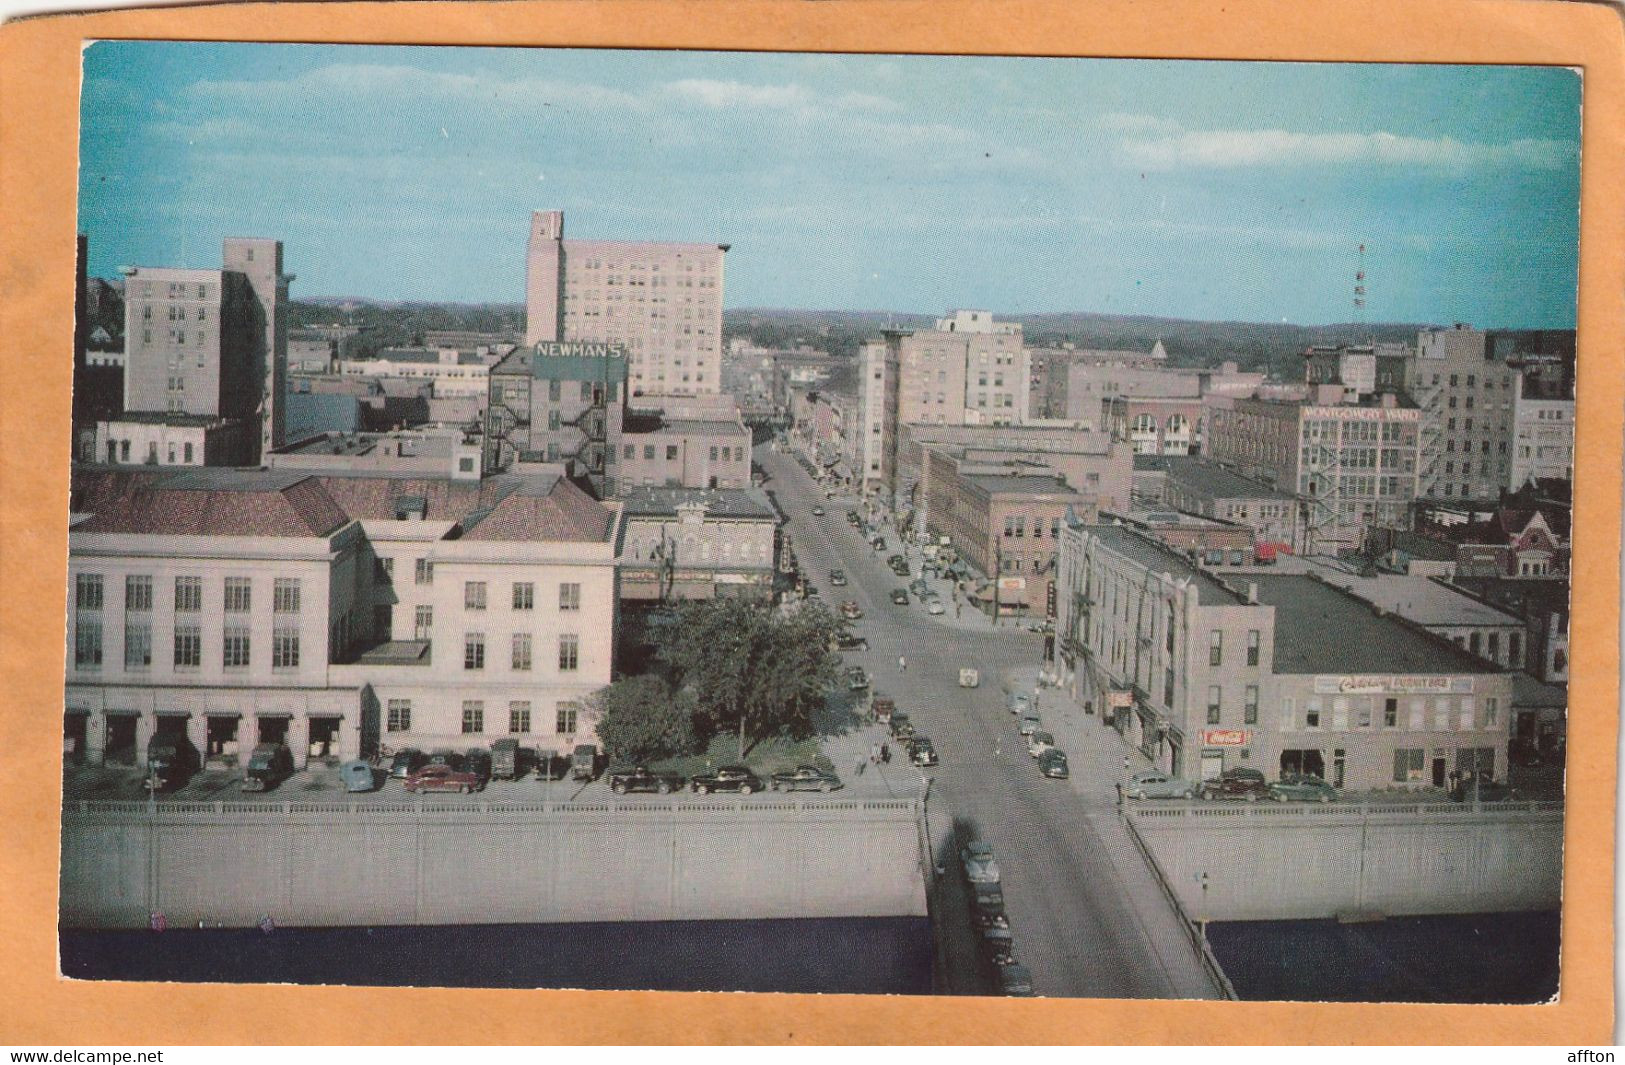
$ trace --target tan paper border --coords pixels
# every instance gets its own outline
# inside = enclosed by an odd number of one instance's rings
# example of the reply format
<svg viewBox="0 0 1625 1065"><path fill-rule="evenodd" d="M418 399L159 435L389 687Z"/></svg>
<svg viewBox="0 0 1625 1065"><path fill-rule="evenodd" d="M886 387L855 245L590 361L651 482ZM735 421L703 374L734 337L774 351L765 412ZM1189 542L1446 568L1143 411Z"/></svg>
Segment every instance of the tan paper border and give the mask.
<svg viewBox="0 0 1625 1065"><path fill-rule="evenodd" d="M520 3L254 4L144 10L26 20L0 29L0 330L5 372L0 378L0 576L4 590L0 634L0 938L8 944L0 971L0 1044L158 1044L664 1042L1488 1043L1609 1044L1612 1030L1614 800L1618 664L1622 302L1625 273L1625 183L1620 116L1625 115L1625 50L1618 13L1596 5L1508 0L1329 0L1022 0L827 0L546 0ZM1569 788L1561 1002L1539 1007L1236 1004L713 994L396 990L68 982L55 977L60 711L63 696L66 503L80 41L98 37L494 45L539 45L1550 64L1584 67L1583 186Z"/></svg>

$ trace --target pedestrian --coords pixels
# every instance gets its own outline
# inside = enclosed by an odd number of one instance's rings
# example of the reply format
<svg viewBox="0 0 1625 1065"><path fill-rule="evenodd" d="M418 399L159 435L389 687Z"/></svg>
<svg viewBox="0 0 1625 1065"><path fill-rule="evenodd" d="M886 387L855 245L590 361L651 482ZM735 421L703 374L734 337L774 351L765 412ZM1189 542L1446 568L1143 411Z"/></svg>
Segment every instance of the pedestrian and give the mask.
<svg viewBox="0 0 1625 1065"><path fill-rule="evenodd" d="M903 655L899 655L898 662L898 667L900 672L906 672L906 660Z"/></svg>
<svg viewBox="0 0 1625 1065"><path fill-rule="evenodd" d="M955 600L955 606L956 620L960 619L962 615L963 604L956 595Z"/></svg>
<svg viewBox="0 0 1625 1065"><path fill-rule="evenodd" d="M878 742L873 744L872 743L870 761L875 764L879 764L880 759L881 746Z"/></svg>
<svg viewBox="0 0 1625 1065"><path fill-rule="evenodd" d="M1121 782L1116 782L1117 804L1120 808L1122 806L1124 797L1123 786Z"/></svg>
<svg viewBox="0 0 1625 1065"><path fill-rule="evenodd" d="M1123 769L1126 773L1129 770L1131 765L1129 756L1125 754L1123 758Z"/></svg>
<svg viewBox="0 0 1625 1065"><path fill-rule="evenodd" d="M891 758L891 754L889 744L882 743L881 748L881 764L889 764Z"/></svg>

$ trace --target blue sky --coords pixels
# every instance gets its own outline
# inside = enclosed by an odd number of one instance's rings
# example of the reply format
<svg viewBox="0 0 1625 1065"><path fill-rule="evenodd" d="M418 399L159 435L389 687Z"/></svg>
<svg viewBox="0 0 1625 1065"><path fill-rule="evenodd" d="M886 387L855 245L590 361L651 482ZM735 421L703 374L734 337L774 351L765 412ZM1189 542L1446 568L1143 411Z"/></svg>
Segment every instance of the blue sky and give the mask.
<svg viewBox="0 0 1625 1065"><path fill-rule="evenodd" d="M1484 327L1568 327L1574 325L1578 221L1580 74L1557 68L1402 66L125 42L98 42L85 50L79 208L93 275L112 276L119 265L217 266L223 235L280 237L297 296L520 302L529 211L562 207L569 237L729 242L726 305L935 311L973 305L1014 313L1066 310L1306 323L1350 321L1358 245L1365 243L1369 321L1468 321Z"/></svg>

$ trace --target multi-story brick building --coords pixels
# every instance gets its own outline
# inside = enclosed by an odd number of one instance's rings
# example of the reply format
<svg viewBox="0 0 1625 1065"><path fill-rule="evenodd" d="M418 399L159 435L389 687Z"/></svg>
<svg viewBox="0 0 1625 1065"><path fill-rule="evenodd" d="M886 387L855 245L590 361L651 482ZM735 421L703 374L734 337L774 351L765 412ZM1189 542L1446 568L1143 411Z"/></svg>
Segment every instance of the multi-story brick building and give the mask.
<svg viewBox="0 0 1625 1065"><path fill-rule="evenodd" d="M499 734L557 751L592 733L582 700L610 680L618 617L615 562L622 529L618 506L599 504L561 477L501 477L477 481L276 471L200 470L181 472L79 469L75 476L70 544L67 736L77 755L142 765L153 732L183 731L207 758L242 757L258 742L286 741L300 766L310 756L355 757L389 746L482 746Z"/></svg>
<svg viewBox="0 0 1625 1065"><path fill-rule="evenodd" d="M1350 402L1343 386L1315 386L1313 395L1305 402L1211 396L1205 400L1208 409L1205 451L1213 460L1280 490L1292 492L1303 504L1302 518L1305 550L1313 554L1360 546L1367 526L1402 528L1410 525L1410 507L1417 494L1422 415L1404 397L1386 393Z"/></svg>
<svg viewBox="0 0 1625 1065"><path fill-rule="evenodd" d="M1205 409L1200 399L1138 396L1116 396L1103 403L1105 423L1115 439L1127 443L1135 455L1190 455L1200 452L1202 422Z"/></svg>
<svg viewBox="0 0 1625 1065"><path fill-rule="evenodd" d="M859 358L859 416L857 430L860 446L857 472L864 496L889 495L889 486L895 484L898 440L898 403L900 344L900 334L887 334L883 339L867 341L861 348Z"/></svg>
<svg viewBox="0 0 1625 1065"><path fill-rule="evenodd" d="M1419 496L1493 501L1510 481L1514 432L1513 402L1519 387L1517 370L1507 364L1507 351L1498 352L1486 333L1458 323L1453 329L1428 330L1419 334L1411 391L1423 412L1422 465Z"/></svg>
<svg viewBox="0 0 1625 1065"><path fill-rule="evenodd" d="M1254 766L1269 776L1297 771L1321 776L1339 788L1445 787L1455 772L1504 772L1513 694L1512 677L1446 641L1310 576L1259 573L1215 575L1127 528L1068 523L1062 530L1056 645L1065 685L1165 770L1194 779L1207 779L1232 766Z"/></svg>
<svg viewBox="0 0 1625 1065"><path fill-rule="evenodd" d="M1136 455L1135 462L1137 486L1143 469L1161 474L1155 499L1146 499L1147 503L1156 502L1175 510L1243 524L1251 528L1259 541L1297 552L1303 548L1299 503L1293 495L1240 475L1200 457Z"/></svg>
<svg viewBox="0 0 1625 1065"><path fill-rule="evenodd" d="M561 342L607 343L626 349L628 384L633 396L719 393L721 386L722 317L726 244L565 239L563 211L534 211L528 244L525 343L531 345Z"/></svg>
<svg viewBox="0 0 1625 1065"><path fill-rule="evenodd" d="M1029 419L1030 367L1019 323L996 322L990 312L962 310L936 322L935 330L895 331L898 358L897 419L900 424L974 425L1020 425Z"/></svg>
<svg viewBox="0 0 1625 1065"><path fill-rule="evenodd" d="M732 597L772 601L777 515L769 501L756 490L735 488L721 490L653 488L635 488L620 501L626 512L626 529L620 561L621 597L626 600L672 600Z"/></svg>
<svg viewBox="0 0 1625 1065"><path fill-rule="evenodd" d="M626 406L628 364L625 350L614 345L546 343L514 350L490 370L485 429L485 460L487 473L508 469L521 460L566 464L574 475L585 477L601 496L613 495L619 482L618 451Z"/></svg>

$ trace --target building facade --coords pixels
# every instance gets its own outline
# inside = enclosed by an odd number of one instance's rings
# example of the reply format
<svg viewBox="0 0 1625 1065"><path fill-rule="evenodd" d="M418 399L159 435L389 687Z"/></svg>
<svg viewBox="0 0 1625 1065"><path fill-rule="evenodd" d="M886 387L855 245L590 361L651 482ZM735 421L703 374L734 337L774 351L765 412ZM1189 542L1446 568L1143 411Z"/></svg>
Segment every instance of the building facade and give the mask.
<svg viewBox="0 0 1625 1065"><path fill-rule="evenodd" d="M1029 419L1031 370L1019 323L996 322L987 311L957 311L950 317L938 320L935 329L897 333L899 374L898 387L898 423L950 425L1020 425Z"/></svg>
<svg viewBox="0 0 1625 1065"><path fill-rule="evenodd" d="M626 600L663 601L733 597L772 602L777 514L758 491L738 488L716 491L691 489L635 488L620 501L626 512L626 532L620 562L621 597Z"/></svg>
<svg viewBox="0 0 1625 1065"><path fill-rule="evenodd" d="M608 343L626 349L631 395L702 394L720 392L725 244L666 243L565 239L563 211L537 211L532 214L527 258L526 345L554 342Z"/></svg>
<svg viewBox="0 0 1625 1065"><path fill-rule="evenodd" d="M1518 373L1488 344L1486 333L1458 323L1454 328L1420 332L1411 392L1424 412L1424 436L1419 494L1425 497L1494 500L1511 479L1514 426L1513 403L1519 388Z"/></svg>

